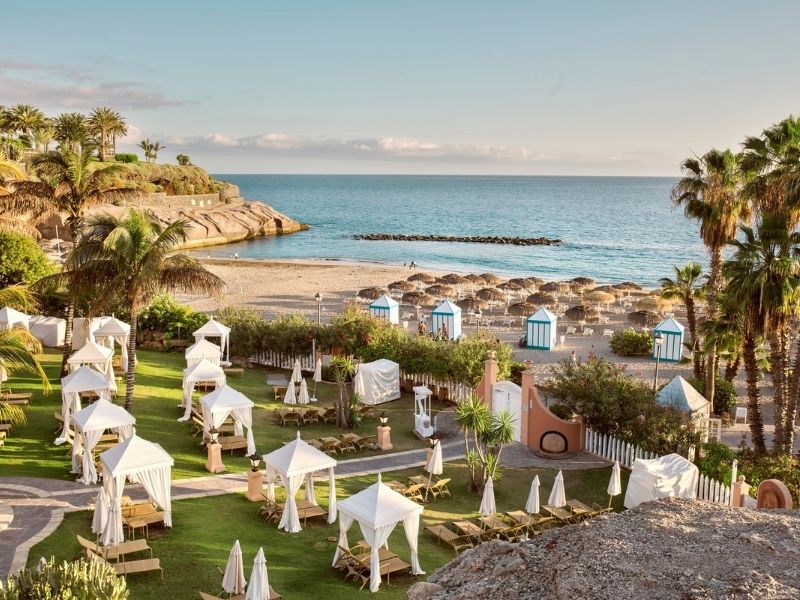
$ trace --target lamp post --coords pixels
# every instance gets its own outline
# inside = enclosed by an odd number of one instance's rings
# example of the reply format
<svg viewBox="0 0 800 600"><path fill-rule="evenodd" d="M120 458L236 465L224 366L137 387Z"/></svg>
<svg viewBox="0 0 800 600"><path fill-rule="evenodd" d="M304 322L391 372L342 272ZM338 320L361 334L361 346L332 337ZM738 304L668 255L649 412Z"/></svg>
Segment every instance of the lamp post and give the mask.
<svg viewBox="0 0 800 600"><path fill-rule="evenodd" d="M317 292L314 297L314 298L318 305L318 325L322 324L321 323L321 308L322 296L320 292Z"/></svg>
<svg viewBox="0 0 800 600"><path fill-rule="evenodd" d="M662 345L663 343L663 337L660 332L656 332L654 336L654 341L656 353L656 363L653 384L653 392L655 393L657 385L659 369L659 365Z"/></svg>
<svg viewBox="0 0 800 600"><path fill-rule="evenodd" d="M208 433L210 439L206 446L207 448L207 461L205 465L206 470L212 473L220 473L225 471L225 467L221 459L221 445L218 441L220 431L213 427Z"/></svg>
<svg viewBox="0 0 800 600"><path fill-rule="evenodd" d="M248 488L246 493L246 497L249 501L254 502L263 501L262 488L263 490L263 472L258 468L261 460L261 456L255 453L247 457L251 464L251 468L248 472Z"/></svg>
<svg viewBox="0 0 800 600"><path fill-rule="evenodd" d="M376 444L379 449L383 451L391 450L393 446L391 442L390 435L391 427L388 426L388 417L384 411L379 417L380 424L377 428L377 442Z"/></svg>
<svg viewBox="0 0 800 600"><path fill-rule="evenodd" d="M480 329L480 323L482 316L482 312L479 307L475 312L476 322L478 332Z"/></svg>

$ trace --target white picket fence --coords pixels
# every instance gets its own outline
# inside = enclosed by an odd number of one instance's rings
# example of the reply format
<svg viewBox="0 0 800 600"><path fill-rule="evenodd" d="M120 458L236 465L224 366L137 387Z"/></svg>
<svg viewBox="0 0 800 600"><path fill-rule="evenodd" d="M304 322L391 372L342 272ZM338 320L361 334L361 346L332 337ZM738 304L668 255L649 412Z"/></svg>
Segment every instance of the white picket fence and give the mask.
<svg viewBox="0 0 800 600"><path fill-rule="evenodd" d="M471 387L459 382L439 380L428 374L408 373L401 371L401 379L412 379L416 383L418 382L432 390L436 386L440 386L447 387L450 401L458 403L463 401L470 395L474 393L474 389Z"/></svg>
<svg viewBox="0 0 800 600"><path fill-rule="evenodd" d="M601 435L587 428L585 436L585 451L610 461L618 461L621 466L631 469L636 458L647 459L659 458L658 454L646 451L638 447L609 435ZM729 505L731 498L731 488L725 484L701 474L698 481L697 492L698 499Z"/></svg>
<svg viewBox="0 0 800 600"><path fill-rule="evenodd" d="M306 371L313 372L315 368L314 356L310 354L297 356L269 351L264 351L251 358L251 362L260 365L284 369L292 369L296 360L300 360L301 370Z"/></svg>

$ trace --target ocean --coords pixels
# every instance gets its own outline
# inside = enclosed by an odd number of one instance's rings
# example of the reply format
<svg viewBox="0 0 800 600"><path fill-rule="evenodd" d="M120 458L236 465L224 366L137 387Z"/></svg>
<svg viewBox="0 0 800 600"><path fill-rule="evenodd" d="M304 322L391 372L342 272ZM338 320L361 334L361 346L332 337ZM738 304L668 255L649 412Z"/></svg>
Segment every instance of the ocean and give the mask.
<svg viewBox="0 0 800 600"><path fill-rule="evenodd" d="M465 272L493 272L509 276L532 275L554 280L588 275L600 282L632 281L653 287L661 277L672 275L672 267L693 260L706 264L706 256L698 235L698 225L673 208L669 199L674 178L592 177L285 175L218 175L214 176L238 185L244 198L263 201L288 216L311 226L309 231L203 249L200 254L226 258L236 253L243 258L343 260L381 262L393 264L416 261L418 268ZM474 236L507 236L560 238L561 246L520 246L462 243L386 241L356 241L351 236L368 233L390 233Z"/></svg>

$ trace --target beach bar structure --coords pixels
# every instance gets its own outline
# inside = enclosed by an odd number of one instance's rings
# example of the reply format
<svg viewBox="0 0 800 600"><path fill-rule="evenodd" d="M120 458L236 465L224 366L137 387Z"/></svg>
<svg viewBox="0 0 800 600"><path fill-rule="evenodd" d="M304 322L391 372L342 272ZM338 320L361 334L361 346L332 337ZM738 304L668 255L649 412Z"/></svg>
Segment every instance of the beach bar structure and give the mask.
<svg viewBox="0 0 800 600"><path fill-rule="evenodd" d="M378 298L369 305L369 312L372 317L383 319L395 324L399 324L399 303L385 294Z"/></svg>
<svg viewBox="0 0 800 600"><path fill-rule="evenodd" d="M557 332L557 316L542 306L538 311L529 317L526 322L526 347L532 349L551 351L556 346Z"/></svg>
<svg viewBox="0 0 800 600"><path fill-rule="evenodd" d="M684 334L685 328L671 316L669 316L656 326L653 331L653 359L659 358L661 361L676 362L680 361L682 357ZM659 351L658 345L655 342L655 336L659 334L662 336L662 342L660 346L660 356L657 355Z"/></svg>
<svg viewBox="0 0 800 600"><path fill-rule="evenodd" d="M447 334L446 338L450 340L458 340L461 335L461 308L448 300L445 300L435 308L431 314L431 332L437 336L443 325Z"/></svg>

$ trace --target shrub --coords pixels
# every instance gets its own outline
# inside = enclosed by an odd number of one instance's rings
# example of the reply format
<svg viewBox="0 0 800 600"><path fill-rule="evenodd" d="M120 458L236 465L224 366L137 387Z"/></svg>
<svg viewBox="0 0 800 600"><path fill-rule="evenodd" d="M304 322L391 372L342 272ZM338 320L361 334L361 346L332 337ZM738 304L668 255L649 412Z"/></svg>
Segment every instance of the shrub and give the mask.
<svg viewBox="0 0 800 600"><path fill-rule="evenodd" d="M574 416L574 411L568 406L564 404L555 404L548 407L549 411L556 416L566 421L570 421Z"/></svg>
<svg viewBox="0 0 800 600"><path fill-rule="evenodd" d="M723 378L717 378L715 384L715 390L713 402L714 413L719 414L723 412L732 412L736 405L736 393L733 383ZM691 378L687 381L699 392L705 396L705 381L697 378Z"/></svg>
<svg viewBox="0 0 800 600"><path fill-rule="evenodd" d="M712 441L704 444L700 447L699 457L694 461L700 472L707 476L729 485L731 484L730 478L733 460L737 458L736 453L726 445L721 443Z"/></svg>
<svg viewBox="0 0 800 600"><path fill-rule="evenodd" d="M189 339L193 331L199 328L208 320L208 316L178 302L168 294L163 294L155 297L147 308L139 315L138 326L141 331L150 330L160 331L164 334L166 339Z"/></svg>
<svg viewBox="0 0 800 600"><path fill-rule="evenodd" d="M613 353L619 356L629 357L630 356L646 356L652 353L652 341L650 335L645 332L638 332L632 329L626 329L626 330L615 332L610 340L609 345Z"/></svg>
<svg viewBox="0 0 800 600"><path fill-rule="evenodd" d="M30 284L45 276L56 272L59 268L50 261L32 238L24 234L8 232L9 233L0 233L0 288L16 284Z"/></svg>
<svg viewBox="0 0 800 600"><path fill-rule="evenodd" d="M524 363L515 361L511 363L509 370L510 370L510 374L509 379L514 383L521 386L522 374L525 369Z"/></svg>
<svg viewBox="0 0 800 600"><path fill-rule="evenodd" d="M128 163L137 163L139 159L137 154L133 153L118 153L115 155L115 159L117 162Z"/></svg>
<svg viewBox="0 0 800 600"><path fill-rule="evenodd" d="M4 585L0 585L0 600L45 600L90 598L94 600L126 600L129 596L125 577L117 576L112 566L108 564L82 559L73 562L65 561L58 563L52 557L42 568L27 568L14 575L9 576Z"/></svg>
<svg viewBox="0 0 800 600"><path fill-rule="evenodd" d="M739 474L744 475L747 483L751 486L751 495L755 496L758 483L768 479L779 479L787 486L791 493L795 504L800 503L800 459L784 454L768 454L758 455L752 449L744 448L738 452L739 468Z"/></svg>

